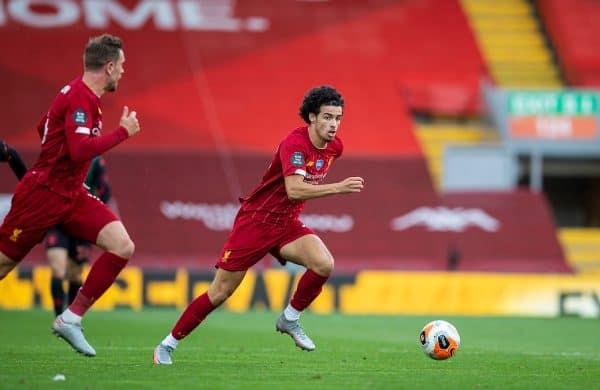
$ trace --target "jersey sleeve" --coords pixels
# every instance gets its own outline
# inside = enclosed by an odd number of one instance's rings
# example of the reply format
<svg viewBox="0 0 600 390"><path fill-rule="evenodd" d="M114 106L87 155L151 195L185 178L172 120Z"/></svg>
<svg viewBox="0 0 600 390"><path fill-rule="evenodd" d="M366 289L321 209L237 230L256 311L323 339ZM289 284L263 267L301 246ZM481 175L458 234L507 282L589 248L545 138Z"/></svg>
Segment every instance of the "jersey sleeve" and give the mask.
<svg viewBox="0 0 600 390"><path fill-rule="evenodd" d="M92 131L92 114L90 102L83 99L73 99L69 104L65 113L65 130L69 155L73 161L83 161L88 160L107 151L128 138L127 130L121 126L114 131L100 136L90 136Z"/></svg>
<svg viewBox="0 0 600 390"><path fill-rule="evenodd" d="M288 138L281 143L279 150L279 155L282 165L282 171L283 177L297 174L299 175L306 176L306 164L308 153L306 145L293 139Z"/></svg>

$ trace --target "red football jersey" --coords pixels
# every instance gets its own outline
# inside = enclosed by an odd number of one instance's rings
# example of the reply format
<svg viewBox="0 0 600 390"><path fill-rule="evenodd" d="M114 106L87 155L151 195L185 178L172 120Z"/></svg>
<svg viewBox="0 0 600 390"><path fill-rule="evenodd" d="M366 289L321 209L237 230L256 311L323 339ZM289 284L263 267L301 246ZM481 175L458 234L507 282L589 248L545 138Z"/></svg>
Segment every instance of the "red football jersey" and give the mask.
<svg viewBox="0 0 600 390"><path fill-rule="evenodd" d="M268 223L285 224L297 218L304 208L306 201L296 201L288 199L284 183L284 177L296 174L304 176L304 181L311 184L319 184L324 180L330 167L334 160L342 155L343 149L342 141L336 136L333 141L328 143L324 149L317 149L312 143L309 137L308 127L304 126L293 130L280 144L267 171L258 187L249 195L242 199L241 211L251 212L252 217Z"/></svg>
<svg viewBox="0 0 600 390"><path fill-rule="evenodd" d="M121 127L107 135L100 136L102 127L102 113L100 107L100 99L79 77L63 88L53 101L48 112L41 120L38 129L41 139L41 152L39 158L30 170L28 174L36 177L37 182L56 192L69 196L80 190L86 176L92 158L99 155L128 138L127 130Z"/></svg>

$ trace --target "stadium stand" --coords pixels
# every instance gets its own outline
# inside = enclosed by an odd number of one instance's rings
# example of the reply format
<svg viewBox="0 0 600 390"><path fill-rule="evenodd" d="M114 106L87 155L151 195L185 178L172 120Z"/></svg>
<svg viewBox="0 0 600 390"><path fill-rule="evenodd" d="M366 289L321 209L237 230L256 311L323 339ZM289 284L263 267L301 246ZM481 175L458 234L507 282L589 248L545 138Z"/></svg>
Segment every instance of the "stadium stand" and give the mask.
<svg viewBox="0 0 600 390"><path fill-rule="evenodd" d="M578 272L600 272L600 229L596 228L561 228L559 234L560 240L565 252L566 257L571 267Z"/></svg>
<svg viewBox="0 0 600 390"><path fill-rule="evenodd" d="M423 148L423 152L426 158L429 171L435 186L439 189L441 178L443 174L443 156L445 148L452 145L475 146L484 143L496 143L499 141L497 132L482 124L476 123L465 125L461 125L450 123L434 123L430 124L415 124L417 136Z"/></svg>
<svg viewBox="0 0 600 390"><path fill-rule="evenodd" d="M562 87L561 77L536 15L535 8L530 1L524 0L489 1L475 0L462 0L463 7L477 38L478 42L491 74L497 85L505 87Z"/></svg>
<svg viewBox="0 0 600 390"><path fill-rule="evenodd" d="M476 116L482 111L479 82L489 74L460 2L452 0L341 2L247 1L218 13L231 24L190 29L178 23L165 30L166 17L148 13L144 21L131 1L129 8L102 8L104 14L87 15L83 6L73 24L39 28L27 26L7 10L0 38L4 42L19 33L22 45L4 45L0 57L0 72L6 91L0 98L0 114L3 119L2 136L24 153L29 163L35 158L39 137L32 129L52 98L68 79L80 74L81 45L90 36L90 23L106 17L106 28L125 39L127 70L118 93L104 99L105 127L113 127L124 104L138 111L143 130L139 136L106 156L116 200L137 247L135 262L138 266L171 268L182 266L209 269L221 248L239 196L252 188L266 167L276 144L287 131L301 123L296 115L301 96L314 84L334 84L345 95L347 106L340 134L345 144L345 155L332 170L331 181L355 174L366 177L367 187L361 197L317 200L305 211L336 257L337 270L351 272L367 268L395 269L569 272L556 236L554 223L543 196L528 192L439 194L436 190L442 144L458 142L476 143L490 140L476 127L420 127L417 131L410 112L449 116ZM0 171L0 193L9 193L15 186L8 170ZM25 265L44 262L38 252L32 252ZM179 1L165 1L175 13ZM425 154L429 158L433 176L428 173ZM507 25L530 22L510 20ZM27 55L30 61L14 61ZM59 54L54 43L62 42Z"/></svg>
<svg viewBox="0 0 600 390"><path fill-rule="evenodd" d="M564 1L558 0L544 0L537 3L547 29L558 54L559 59L569 85L584 87L596 87L600 86L600 30L598 22L600 18L600 5L597 1L591 0Z"/></svg>

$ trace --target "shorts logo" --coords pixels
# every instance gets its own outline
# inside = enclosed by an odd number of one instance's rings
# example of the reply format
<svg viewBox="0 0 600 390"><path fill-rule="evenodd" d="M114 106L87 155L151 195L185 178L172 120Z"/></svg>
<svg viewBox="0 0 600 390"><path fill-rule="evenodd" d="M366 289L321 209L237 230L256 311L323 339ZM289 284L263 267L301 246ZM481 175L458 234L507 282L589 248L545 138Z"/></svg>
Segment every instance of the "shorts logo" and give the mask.
<svg viewBox="0 0 600 390"><path fill-rule="evenodd" d="M15 228L12 233L10 240L14 242L17 242L20 235L23 231L22 229Z"/></svg>
<svg viewBox="0 0 600 390"><path fill-rule="evenodd" d="M221 257L221 262L224 263L226 263L232 252L231 250L226 250L224 253L222 259Z"/></svg>
<svg viewBox="0 0 600 390"><path fill-rule="evenodd" d="M320 159L316 161L316 169L319 170L323 167L324 163L324 160Z"/></svg>
<svg viewBox="0 0 600 390"><path fill-rule="evenodd" d="M73 122L77 124L83 125L87 123L87 116L86 112L82 109L77 109L72 115Z"/></svg>
<svg viewBox="0 0 600 390"><path fill-rule="evenodd" d="M291 157L290 161L292 165L296 167L300 167L304 165L305 163L304 158L301 152L294 152L291 156Z"/></svg>

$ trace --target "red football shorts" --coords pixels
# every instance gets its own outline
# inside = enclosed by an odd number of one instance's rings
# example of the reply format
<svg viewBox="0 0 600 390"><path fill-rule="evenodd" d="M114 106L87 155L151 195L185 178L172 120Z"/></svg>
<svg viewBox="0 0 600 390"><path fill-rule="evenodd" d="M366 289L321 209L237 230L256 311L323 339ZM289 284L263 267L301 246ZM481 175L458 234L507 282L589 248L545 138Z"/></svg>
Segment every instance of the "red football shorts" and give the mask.
<svg viewBox="0 0 600 390"><path fill-rule="evenodd" d="M0 228L0 251L15 261L20 262L33 246L41 242L49 229L54 226L59 226L65 233L77 238L95 243L100 230L107 224L118 219L111 210L98 199L91 195L83 188L71 198L56 193L43 186L37 184L35 178L26 176L18 184L12 200L11 208Z"/></svg>
<svg viewBox="0 0 600 390"><path fill-rule="evenodd" d="M250 217L250 213L243 212L239 212L235 220L233 228L224 246L220 257L215 266L230 271L240 271L247 270L262 259L267 253L271 253L283 266L287 261L281 257L279 252L282 247L291 242L303 236L310 234L315 234L313 230L307 227L299 220L293 220L284 225L277 225L261 222Z"/></svg>

